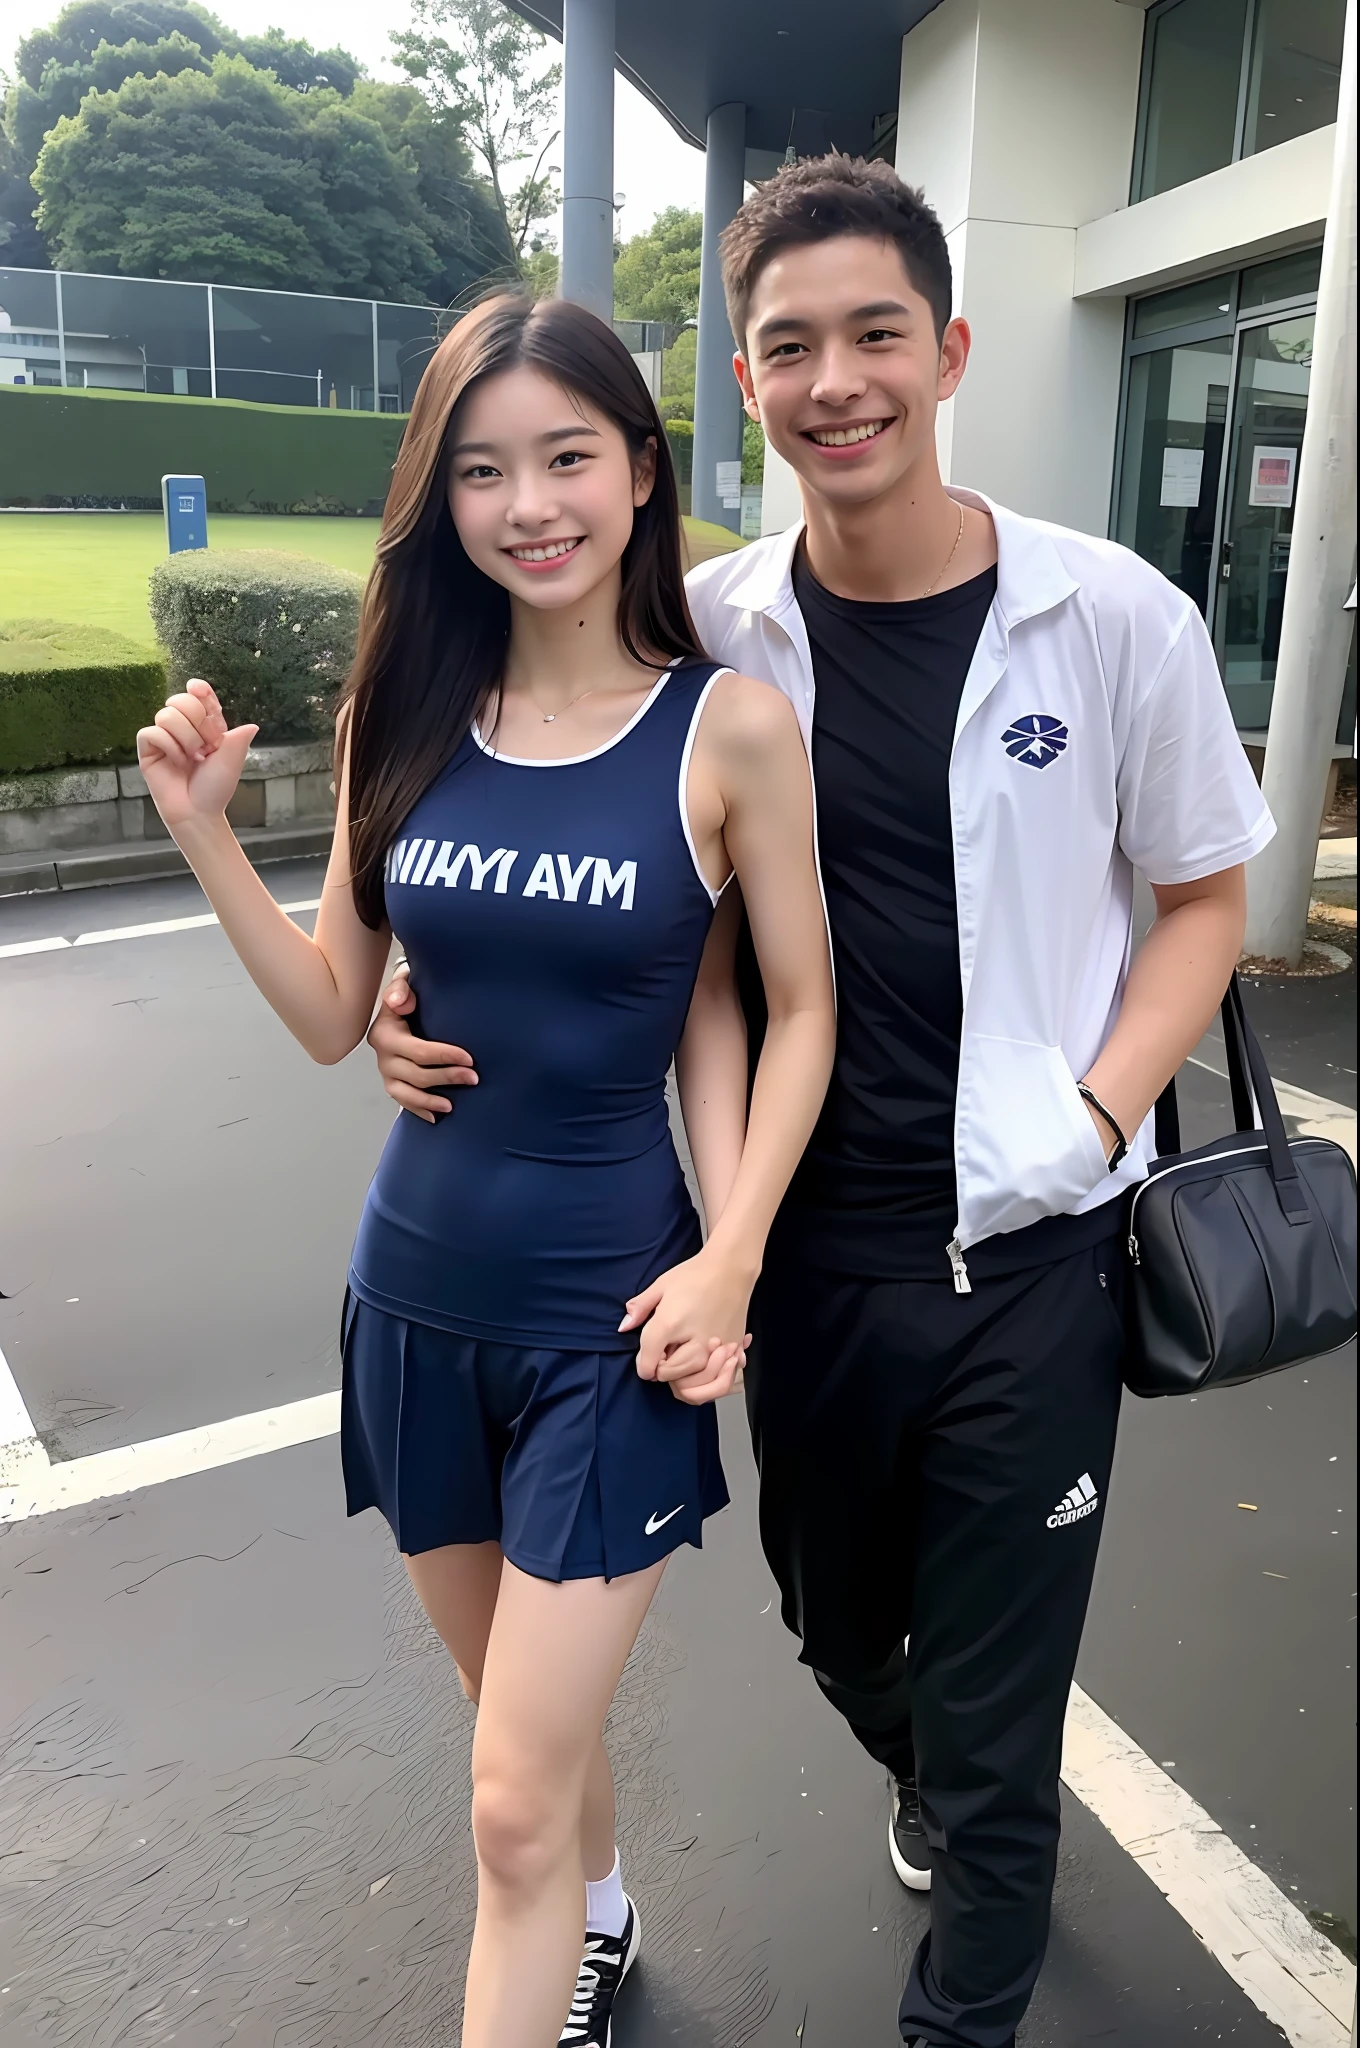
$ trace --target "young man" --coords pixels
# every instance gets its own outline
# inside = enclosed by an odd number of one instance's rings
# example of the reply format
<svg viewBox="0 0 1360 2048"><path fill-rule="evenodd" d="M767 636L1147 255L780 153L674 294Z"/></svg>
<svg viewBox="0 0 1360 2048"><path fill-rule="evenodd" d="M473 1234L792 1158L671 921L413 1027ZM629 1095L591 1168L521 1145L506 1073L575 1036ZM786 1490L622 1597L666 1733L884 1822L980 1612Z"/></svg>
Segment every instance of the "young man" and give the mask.
<svg viewBox="0 0 1360 2048"><path fill-rule="evenodd" d="M711 653L782 688L797 709L816 778L820 861L838 981L840 1038L830 1094L767 1251L747 1393L761 1477L761 1536L804 1662L894 1783L890 1852L903 1882L932 1892L931 1927L915 1956L900 2012L902 2039L934 2048L1005 2048L1027 2006L1045 1948L1059 1827L1058 1777L1063 1719L1096 1558L1120 1398L1123 1192L1147 1171L1152 1103L1213 1017L1242 942L1245 863L1274 830L1235 735L1209 641L1193 604L1141 560L1107 542L1024 518L939 480L934 420L963 377L971 335L952 314L949 254L937 218L886 167L833 156L785 168L748 201L724 237L724 275L746 409L798 474L806 523L696 569L687 584L696 622ZM417 1042L386 1012L372 1033L390 1093L414 1108L467 1057ZM1134 868L1154 886L1157 922L1130 967Z"/></svg>

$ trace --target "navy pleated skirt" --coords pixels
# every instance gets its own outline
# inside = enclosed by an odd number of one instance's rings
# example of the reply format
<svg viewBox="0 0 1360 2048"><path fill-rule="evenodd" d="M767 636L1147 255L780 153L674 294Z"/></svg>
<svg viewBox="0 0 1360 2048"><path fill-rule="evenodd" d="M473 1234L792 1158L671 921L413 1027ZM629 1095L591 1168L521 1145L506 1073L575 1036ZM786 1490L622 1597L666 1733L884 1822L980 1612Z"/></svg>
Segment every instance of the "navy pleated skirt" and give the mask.
<svg viewBox="0 0 1360 2048"><path fill-rule="evenodd" d="M496 1541L518 1569L544 1579L615 1578L649 1567L683 1543L701 1546L703 1521L729 1502L720 1460L715 1407L684 1405L663 1385L638 1378L634 1351L588 1352L528 1348L467 1337L397 1317L362 1301L350 1291L343 1310L342 1459L349 1514L376 1506L387 1519L401 1552L410 1555L448 1545Z"/></svg>

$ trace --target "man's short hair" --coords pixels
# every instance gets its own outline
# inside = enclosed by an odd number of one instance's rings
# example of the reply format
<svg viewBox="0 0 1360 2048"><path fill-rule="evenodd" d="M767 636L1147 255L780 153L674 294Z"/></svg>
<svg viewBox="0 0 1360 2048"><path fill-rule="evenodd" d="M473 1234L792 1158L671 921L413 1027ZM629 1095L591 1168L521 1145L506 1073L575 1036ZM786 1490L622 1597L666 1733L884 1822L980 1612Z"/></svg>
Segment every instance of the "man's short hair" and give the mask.
<svg viewBox="0 0 1360 2048"><path fill-rule="evenodd" d="M929 301L939 341L952 315L952 270L943 228L921 192L908 187L888 164L834 152L784 165L747 199L720 238L723 279L730 325L743 351L751 298L762 271L782 251L850 234L895 244L912 287Z"/></svg>

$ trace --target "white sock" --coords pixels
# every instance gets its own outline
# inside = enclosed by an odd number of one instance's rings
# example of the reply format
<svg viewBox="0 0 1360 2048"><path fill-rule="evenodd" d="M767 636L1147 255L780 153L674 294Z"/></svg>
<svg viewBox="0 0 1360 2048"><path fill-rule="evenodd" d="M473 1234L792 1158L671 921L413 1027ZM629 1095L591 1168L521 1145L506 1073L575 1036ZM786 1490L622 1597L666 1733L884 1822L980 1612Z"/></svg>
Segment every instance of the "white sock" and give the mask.
<svg viewBox="0 0 1360 2048"><path fill-rule="evenodd" d="M587 1900L586 1924L588 1932L618 1938L622 1936L626 1925L628 1908L622 1885L620 1859L616 1849L613 1870L604 1880L586 1882Z"/></svg>

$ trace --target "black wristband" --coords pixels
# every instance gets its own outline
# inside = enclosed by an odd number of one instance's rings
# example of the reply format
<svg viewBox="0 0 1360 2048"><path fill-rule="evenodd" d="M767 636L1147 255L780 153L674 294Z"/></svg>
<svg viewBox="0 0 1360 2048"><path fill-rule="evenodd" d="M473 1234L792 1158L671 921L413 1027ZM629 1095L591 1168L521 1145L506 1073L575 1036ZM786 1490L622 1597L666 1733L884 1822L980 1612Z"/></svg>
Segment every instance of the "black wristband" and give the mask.
<svg viewBox="0 0 1360 2048"><path fill-rule="evenodd" d="M1118 1122L1110 1110L1084 1082L1078 1084L1078 1092L1082 1099L1093 1108L1114 1133L1116 1141L1114 1150L1107 1161L1108 1172L1114 1173L1128 1153L1128 1142Z"/></svg>

